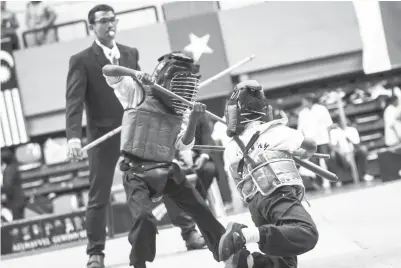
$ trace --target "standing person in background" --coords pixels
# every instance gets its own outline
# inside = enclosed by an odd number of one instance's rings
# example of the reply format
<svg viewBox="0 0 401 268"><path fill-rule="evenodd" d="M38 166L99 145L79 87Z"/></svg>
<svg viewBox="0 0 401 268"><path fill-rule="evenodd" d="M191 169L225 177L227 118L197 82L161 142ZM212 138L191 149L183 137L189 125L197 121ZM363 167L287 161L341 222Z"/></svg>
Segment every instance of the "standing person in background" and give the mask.
<svg viewBox="0 0 401 268"><path fill-rule="evenodd" d="M4 164L3 176L2 187L2 194L4 193L5 197L4 206L11 210L13 220L24 219L24 212L26 204L26 199L22 187L18 163L13 152L8 148L2 148L1 153L1 159L2 165Z"/></svg>
<svg viewBox="0 0 401 268"><path fill-rule="evenodd" d="M197 175L197 178L195 187L202 197L205 201L207 198L207 194L213 180L216 176L216 167L207 151L195 150L178 151L179 160L184 163L185 168L190 170ZM205 248L206 244L204 238L200 235L196 229L196 225L192 218L174 203L172 199L165 195L163 198L170 219L173 225L181 228L181 234L188 250ZM205 114L200 116L195 132L195 145L214 145L211 136L211 130L209 124L207 115Z"/></svg>
<svg viewBox="0 0 401 268"><path fill-rule="evenodd" d="M16 31L19 27L19 23L14 12L7 10L6 5L6 1L1 1L1 38L7 38L7 37L11 39L12 47L13 50L17 50L20 49L19 40Z"/></svg>
<svg viewBox="0 0 401 268"><path fill-rule="evenodd" d="M317 153L329 154L329 140L330 142L329 133L329 128L333 123L331 116L327 108L317 102L315 97L313 93L309 93L302 101L303 109L299 112L298 123L298 129L302 132L304 136L312 139L316 141L317 145ZM327 162L323 159L316 159L312 158L311 161L321 165L323 168L327 169ZM323 185L324 188L330 188L330 181L324 180L318 176L319 181L318 183Z"/></svg>
<svg viewBox="0 0 401 268"><path fill-rule="evenodd" d="M26 18L26 25L29 30L43 29L34 33L34 39L35 45L40 46L47 43L56 42L56 33L55 29L49 29L54 25L57 18L57 14L54 9L42 1L31 1L27 3Z"/></svg>
<svg viewBox="0 0 401 268"><path fill-rule="evenodd" d="M345 129L345 132L348 139L353 145L355 161L358 171L359 178L363 178L366 181L370 181L374 179L375 178L371 175L367 173L367 168L368 162L367 158L368 154L368 150L367 147L361 144L360 136L359 132L356 127L356 123L350 120L347 120L347 125Z"/></svg>
<svg viewBox="0 0 401 268"><path fill-rule="evenodd" d="M87 132L88 142L92 142L112 130L120 126L122 122L123 108L112 89L107 83L102 72L102 67L107 64L116 64L134 69L140 70L138 49L115 43L118 20L112 7L105 5L97 5L89 11L88 16L89 25L95 36L95 40L90 47L74 55L70 59L67 81L66 100L66 133L68 141L70 159L77 160L81 159L82 117L85 105L87 120ZM114 170L120 153L120 135L117 134L88 151L90 176L90 185L86 216L86 226L88 241L86 253L90 256L86 267L93 268L104 268L104 253L106 234L106 209L109 202Z"/></svg>
<svg viewBox="0 0 401 268"><path fill-rule="evenodd" d="M401 145L401 108L400 101L397 96L391 96L387 102L387 105L384 111L385 134L385 144L388 146L396 146Z"/></svg>
<svg viewBox="0 0 401 268"><path fill-rule="evenodd" d="M227 145L231 140L231 138L227 136L226 132L228 127L224 124L218 121L216 121L213 127L212 138L216 143L218 145L226 147ZM240 195L237 190L236 186L233 180L228 178L227 177L228 186L230 191L232 203L232 208L234 212L238 212L242 211L245 205ZM226 178L229 171L225 169L224 170L226 176ZM223 165L226 169L226 166L223 158ZM222 119L225 120L225 118L223 115Z"/></svg>

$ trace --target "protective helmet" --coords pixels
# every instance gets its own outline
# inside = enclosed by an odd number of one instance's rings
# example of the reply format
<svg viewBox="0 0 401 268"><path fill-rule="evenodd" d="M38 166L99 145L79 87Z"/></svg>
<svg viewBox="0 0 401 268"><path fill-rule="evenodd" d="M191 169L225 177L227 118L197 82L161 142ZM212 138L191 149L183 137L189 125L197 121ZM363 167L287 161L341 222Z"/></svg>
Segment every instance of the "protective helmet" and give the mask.
<svg viewBox="0 0 401 268"><path fill-rule="evenodd" d="M195 64L193 59L180 52L172 52L174 53L166 54L158 59L159 62L154 71L152 76L157 84L182 97L191 102L193 102L198 92L199 82L201 75L199 74L199 65ZM178 115L182 115L187 108L189 106L181 101L163 94L154 90L153 94L174 114Z"/></svg>
<svg viewBox="0 0 401 268"><path fill-rule="evenodd" d="M264 94L262 86L256 80L246 80L236 85L233 92L227 101L225 109L225 116L227 124L227 135L230 137L241 134L244 129L246 124L253 121L268 121L268 104Z"/></svg>

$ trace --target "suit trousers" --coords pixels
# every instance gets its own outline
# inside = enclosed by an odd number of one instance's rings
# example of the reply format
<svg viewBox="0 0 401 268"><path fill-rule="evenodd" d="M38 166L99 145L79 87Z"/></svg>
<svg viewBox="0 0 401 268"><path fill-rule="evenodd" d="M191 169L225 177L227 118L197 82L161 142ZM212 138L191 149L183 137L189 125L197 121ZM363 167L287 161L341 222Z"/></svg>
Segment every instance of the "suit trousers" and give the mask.
<svg viewBox="0 0 401 268"><path fill-rule="evenodd" d="M184 174L177 176L177 172L170 172L171 167L157 167L140 172L125 171L123 182L127 197L127 203L133 218L133 224L129 232L128 239L132 247L130 255L130 265L141 267L147 262L151 262L155 259L156 249L157 222L152 212L152 197L157 197L160 193L170 198L179 208L188 213L198 226L200 231L204 238L209 249L213 254L214 258L218 261L218 248L219 240L226 230L214 216L203 199L198 192L185 178ZM182 174L182 172L176 164L169 164L176 167ZM176 178L181 177L181 179Z"/></svg>
<svg viewBox="0 0 401 268"><path fill-rule="evenodd" d="M191 232L196 231L195 221L185 212L181 208L177 206L174 202L169 196L165 196L163 199L170 219L173 225L181 229L181 234L184 240L187 239ZM205 165L198 171L196 172L198 177L195 188L199 193L204 200L206 200L208 191L213 181L216 176L216 169L214 163L211 161L207 161Z"/></svg>
<svg viewBox="0 0 401 268"><path fill-rule="evenodd" d="M296 197L296 189L291 186L283 186L268 196L263 196L258 192L249 203L249 207L252 219L260 233L259 248L265 254L257 253L252 253L255 263L254 268L293 268L297 267L297 256L307 252L314 248L318 240L318 233L317 228L310 215Z"/></svg>
<svg viewBox="0 0 401 268"><path fill-rule="evenodd" d="M105 247L106 235L107 209L109 202L114 172L120 153L120 135L118 134L94 147L88 151L90 178L90 186L88 194L88 201L86 213L86 229L88 241L87 250L86 249L88 255L103 255L103 251ZM112 129L101 130L98 128L91 128L88 132L89 141L92 141L100 137Z"/></svg>

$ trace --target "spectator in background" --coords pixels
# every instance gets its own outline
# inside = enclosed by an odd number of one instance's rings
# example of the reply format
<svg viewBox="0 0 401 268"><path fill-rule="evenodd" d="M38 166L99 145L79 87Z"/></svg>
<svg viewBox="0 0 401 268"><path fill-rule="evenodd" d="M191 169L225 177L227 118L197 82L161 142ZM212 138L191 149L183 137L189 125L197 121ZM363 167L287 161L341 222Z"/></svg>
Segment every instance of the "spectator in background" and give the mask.
<svg viewBox="0 0 401 268"><path fill-rule="evenodd" d="M359 142L359 135L355 128L342 128L339 124L335 123L330 127L329 133L331 150L330 151L331 157L328 163L328 167L330 171L334 172L338 177L340 182L352 182L352 171L350 162L350 158L351 154L354 150L353 142Z"/></svg>
<svg viewBox="0 0 401 268"><path fill-rule="evenodd" d="M304 136L312 139L316 141L317 145L317 153L329 154L329 128L333 123L330 113L326 107L318 103L313 93L306 96L302 101L302 108L298 116L298 129L302 132ZM327 168L327 162L323 159L312 158L311 161L315 162L316 164L320 164L323 168ZM317 178L319 183L325 188L330 188L330 184L328 180L323 180L319 175Z"/></svg>
<svg viewBox="0 0 401 268"><path fill-rule="evenodd" d="M245 204L240 195L236 187L235 181L228 176L227 175L228 170L224 170L227 179L229 190L231 195L232 205L233 211L237 212L242 211L243 208ZM211 135L212 139L215 141L216 145L223 146L225 147L229 142L232 139L226 135L227 126L226 125L218 121L216 121L213 127L213 131ZM221 118L225 121L225 115ZM225 167L224 162L224 160L222 160L223 164L223 167Z"/></svg>
<svg viewBox="0 0 401 268"><path fill-rule="evenodd" d="M18 163L13 152L8 148L2 148L1 153L1 161L5 166L3 172L3 176L2 195L4 192L5 199L3 203L5 207L9 208L12 212L13 220L24 219L24 212L26 204L26 199L23 191L20 177L20 173L18 167Z"/></svg>
<svg viewBox="0 0 401 268"><path fill-rule="evenodd" d="M356 166L358 170L358 174L359 178L363 178L366 181L370 181L374 179L374 177L373 176L368 174L367 171L368 160L367 159L368 151L366 147L367 146L362 145L360 139L359 131L357 130L355 122L353 122L349 120L347 120L347 125L344 130L347 138L352 145L353 145L354 155Z"/></svg>
<svg viewBox="0 0 401 268"><path fill-rule="evenodd" d="M182 163L181 166L187 174L196 173L197 177L195 188L200 194L205 201L207 198L208 191L214 179L218 177L217 167L214 161L213 162L215 156L209 155L209 151L197 150L177 151L177 159ZM204 239L198 232L194 221L189 215L176 205L174 201L169 196L164 196L163 199L170 219L173 224L181 229L181 234L188 250L195 249L200 249L206 246L206 243ZM201 116L196 127L195 136L195 145L215 145L211 137L212 130L210 119L206 114Z"/></svg>
<svg viewBox="0 0 401 268"><path fill-rule="evenodd" d="M7 37L11 39L12 49L16 50L20 49L18 36L17 35L16 31L19 27L19 23L14 12L7 10L6 5L6 1L1 1L1 38L7 38Z"/></svg>
<svg viewBox="0 0 401 268"><path fill-rule="evenodd" d="M211 136L213 140L218 144L216 145L226 146L231 139L226 135L227 126L219 121L217 121L214 123L212 135ZM223 115L222 119L225 121L225 117Z"/></svg>
<svg viewBox="0 0 401 268"><path fill-rule="evenodd" d="M397 96L393 96L388 99L386 109L385 107L384 113L385 135L385 144L388 146L396 146L401 144L401 107L400 102Z"/></svg>
<svg viewBox="0 0 401 268"><path fill-rule="evenodd" d="M42 1L31 1L27 3L26 18L26 25L29 30L40 30L31 34L34 36L34 45L39 46L47 43L51 43L56 41L56 30L50 27L54 26L57 15L54 9L49 6Z"/></svg>
<svg viewBox="0 0 401 268"><path fill-rule="evenodd" d="M271 106L269 106L269 120L275 120L285 118L289 119L287 115L282 108L277 106L274 108Z"/></svg>

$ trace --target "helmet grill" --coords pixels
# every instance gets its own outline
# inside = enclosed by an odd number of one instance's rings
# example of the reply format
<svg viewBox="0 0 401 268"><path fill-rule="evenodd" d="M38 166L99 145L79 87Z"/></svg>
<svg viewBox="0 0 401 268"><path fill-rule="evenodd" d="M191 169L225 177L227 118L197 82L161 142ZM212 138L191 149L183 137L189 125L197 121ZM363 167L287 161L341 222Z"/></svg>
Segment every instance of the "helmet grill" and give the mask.
<svg viewBox="0 0 401 268"><path fill-rule="evenodd" d="M170 85L170 91L191 102L194 102L198 92L199 85L200 75L189 73L191 72L184 72L186 73L181 72L176 74L171 80ZM171 104L176 114L181 115L187 110L189 106L181 101L174 98L170 97Z"/></svg>

